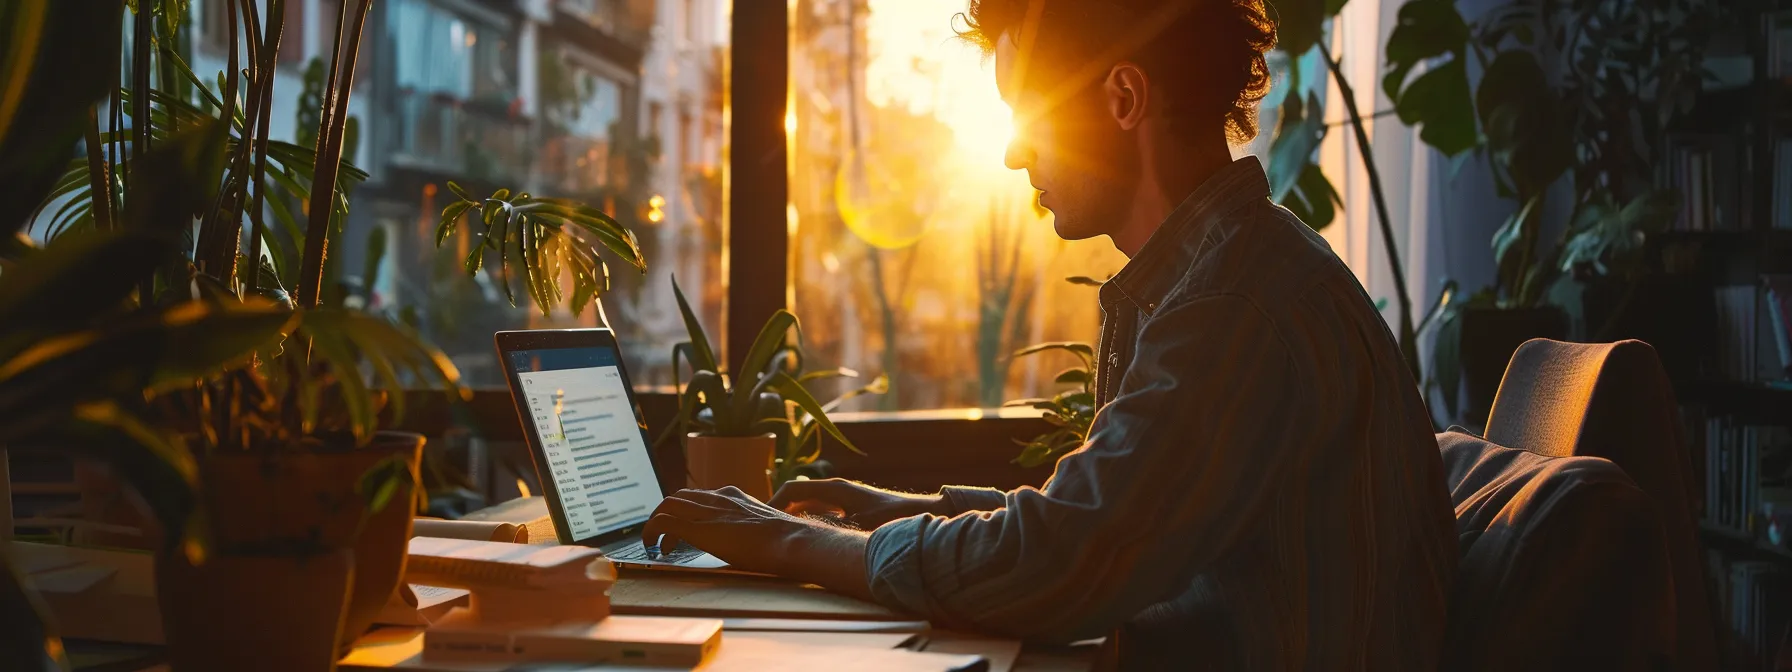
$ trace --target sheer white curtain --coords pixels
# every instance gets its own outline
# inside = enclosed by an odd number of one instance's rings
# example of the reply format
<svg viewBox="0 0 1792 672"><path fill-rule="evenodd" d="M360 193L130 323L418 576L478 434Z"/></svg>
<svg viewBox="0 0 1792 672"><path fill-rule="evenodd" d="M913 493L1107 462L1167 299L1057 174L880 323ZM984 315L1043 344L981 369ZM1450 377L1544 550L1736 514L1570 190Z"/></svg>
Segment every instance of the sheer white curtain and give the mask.
<svg viewBox="0 0 1792 672"><path fill-rule="evenodd" d="M1491 283L1495 272L1489 240L1513 206L1494 195L1484 162L1471 153L1448 158L1418 139L1418 129L1402 124L1383 90L1384 46L1404 0L1351 0L1332 24L1327 44L1338 57L1366 123L1370 151L1378 169L1416 326L1437 298L1443 278L1452 278L1469 292ZM1397 333L1399 303L1390 260L1378 221L1368 175L1335 78L1327 77L1325 116L1329 129L1320 151L1320 163L1345 203L1331 226L1322 232L1337 254L1349 265L1374 299L1387 299L1383 315ZM1424 332L1419 338L1422 367L1427 369L1432 335ZM1464 13L1471 14L1488 2L1461 2ZM1471 82L1480 74L1470 65Z"/></svg>

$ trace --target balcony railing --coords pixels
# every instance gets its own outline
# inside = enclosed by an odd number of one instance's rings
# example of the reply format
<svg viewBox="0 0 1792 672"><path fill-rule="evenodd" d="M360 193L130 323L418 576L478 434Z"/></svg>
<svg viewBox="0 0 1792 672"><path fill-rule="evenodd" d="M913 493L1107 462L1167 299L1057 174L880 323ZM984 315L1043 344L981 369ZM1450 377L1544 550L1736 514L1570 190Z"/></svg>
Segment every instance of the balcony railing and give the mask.
<svg viewBox="0 0 1792 672"><path fill-rule="evenodd" d="M512 113L508 107L492 103L463 101L449 96L402 90L397 93L393 162L414 168L484 180L504 179L519 181L528 177L533 159L534 125Z"/></svg>

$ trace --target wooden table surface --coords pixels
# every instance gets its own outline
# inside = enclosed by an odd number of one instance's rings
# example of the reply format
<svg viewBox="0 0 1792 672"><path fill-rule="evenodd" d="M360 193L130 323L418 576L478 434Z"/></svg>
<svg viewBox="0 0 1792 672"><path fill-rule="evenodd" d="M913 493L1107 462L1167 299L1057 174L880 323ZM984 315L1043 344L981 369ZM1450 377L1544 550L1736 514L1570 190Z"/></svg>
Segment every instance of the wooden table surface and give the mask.
<svg viewBox="0 0 1792 672"><path fill-rule="evenodd" d="M637 615L822 619L861 621L912 621L914 617L894 612L881 606L792 581L777 578L710 573L622 569L611 597L615 613ZM935 630L928 633L925 650L955 653L978 653L990 659L992 672L1083 671L1095 668L1098 645L1059 646L1028 643L1018 646L1015 640ZM545 503L539 496L499 504L470 514L465 519L520 523L527 523L547 514Z"/></svg>

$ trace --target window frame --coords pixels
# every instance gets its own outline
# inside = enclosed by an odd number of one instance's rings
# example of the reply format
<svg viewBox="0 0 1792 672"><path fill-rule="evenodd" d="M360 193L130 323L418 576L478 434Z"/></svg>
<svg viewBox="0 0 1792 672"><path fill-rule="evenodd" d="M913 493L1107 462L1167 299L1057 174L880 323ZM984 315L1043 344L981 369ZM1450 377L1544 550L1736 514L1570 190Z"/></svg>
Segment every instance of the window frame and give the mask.
<svg viewBox="0 0 1792 672"><path fill-rule="evenodd" d="M729 168L725 176L725 241L723 264L728 284L725 294L723 354L732 369L738 369L747 345L774 311L794 304L789 285L794 224L787 221L789 153L784 122L789 91L790 9L786 2L753 2L753 12L732 12L727 85L731 112ZM1025 414L995 414L975 409L840 414L835 420L864 454L855 454L828 440L822 452L839 476L907 490L932 491L945 484L968 484L1006 488L1042 484L1051 471L1049 465L1024 469L1011 462L1019 453L1019 443L1051 429L1042 418ZM682 455L662 456L662 462L674 458L682 465Z"/></svg>
<svg viewBox="0 0 1792 672"><path fill-rule="evenodd" d="M784 120L789 84L789 9L784 2L754 2L753 12L733 11L724 93L729 101L724 117L729 146L723 189L723 276L725 283L721 348L730 369L738 370L746 349L770 315L793 304L789 281L793 227L788 221L788 149ZM863 453L848 451L839 442L824 436L822 458L833 466L831 475L907 491L932 492L949 483L1004 488L1042 485L1053 471L1050 465L1023 468L1013 462L1023 442L1052 428L1034 412L969 409L834 414L833 420ZM451 427L467 428L495 448L491 458L501 465L529 465L520 423L508 388L477 389L465 404L451 402L438 391L408 390L406 415L395 428L440 437ZM652 436L672 420L679 399L672 390L635 390ZM661 486L669 492L684 488L685 458L676 441L653 447ZM495 492L485 493L493 502L516 496L514 484L494 483ZM533 473L517 473L516 478L533 482Z"/></svg>

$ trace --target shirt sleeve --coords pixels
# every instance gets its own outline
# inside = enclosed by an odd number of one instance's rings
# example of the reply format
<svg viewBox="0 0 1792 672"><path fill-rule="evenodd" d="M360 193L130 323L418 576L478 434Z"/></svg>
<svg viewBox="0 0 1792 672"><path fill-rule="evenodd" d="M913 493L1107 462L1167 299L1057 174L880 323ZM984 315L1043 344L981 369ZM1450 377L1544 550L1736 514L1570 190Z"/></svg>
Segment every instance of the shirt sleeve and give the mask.
<svg viewBox="0 0 1792 672"><path fill-rule="evenodd" d="M940 494L945 498L951 515L958 515L967 512L993 510L1006 506L1006 493L999 489L983 487L959 486L943 486Z"/></svg>
<svg viewBox="0 0 1792 672"><path fill-rule="evenodd" d="M1261 514L1276 482L1299 458L1307 392L1298 382L1287 346L1262 311L1242 296L1205 297L1167 310L1143 328L1138 351L1114 400L1098 412L1087 443L1061 459L1045 489L1023 488L1005 494L1002 507L945 517L922 515L887 523L872 534L866 563L873 595L880 601L942 623L1037 639L1070 640L1102 635L1149 605L1173 597L1230 548Z"/></svg>

